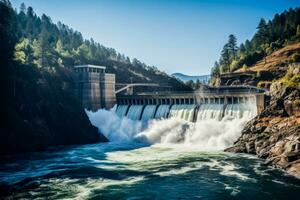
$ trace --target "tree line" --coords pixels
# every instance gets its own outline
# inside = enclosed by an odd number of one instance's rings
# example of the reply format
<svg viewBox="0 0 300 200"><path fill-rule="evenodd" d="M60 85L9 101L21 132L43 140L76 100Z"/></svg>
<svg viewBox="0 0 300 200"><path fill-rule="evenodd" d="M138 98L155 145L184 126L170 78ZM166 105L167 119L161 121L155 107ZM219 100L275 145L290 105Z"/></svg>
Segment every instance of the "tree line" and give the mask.
<svg viewBox="0 0 300 200"><path fill-rule="evenodd" d="M106 47L96 42L92 39L87 40L83 38L81 33L72 29L59 21L57 24L53 23L50 17L44 14L40 17L36 15L32 7L27 7L23 2L19 8L19 12L15 11L16 22L18 27L17 37L20 38L15 47L15 51L14 56L15 60L23 64L34 65L39 68L71 67L71 66L90 63L88 64L102 65L108 62L116 62L126 64L137 67L141 67L156 72L160 71L154 66L149 66L135 58L131 59L127 56L118 52L113 48Z"/></svg>
<svg viewBox="0 0 300 200"><path fill-rule="evenodd" d="M273 52L283 47L289 43L294 42L300 41L300 8L291 9L287 10L280 14L276 14L272 20L267 21L262 18L257 26L257 30L251 40L247 40L238 47L237 42L237 38L232 33L228 38L228 42L224 46L221 52L219 61L216 61L213 67L211 73L213 77L217 76L222 73L226 73L234 71L238 69L242 68L246 69Z"/></svg>
<svg viewBox="0 0 300 200"><path fill-rule="evenodd" d="M13 8L9 0L0 0L3 10L0 14L0 21L3 25L0 28L0 47L2 59L2 64L8 67L0 74L7 77L8 71L15 73L17 66L22 65L30 67L41 72L49 72L54 75L63 71L70 76L72 73L72 67L76 65L87 64L102 65L107 67L107 72L116 74L116 81L119 83L126 83L131 81L136 82L155 82L164 85L172 86L173 89L183 90L188 89L183 83L171 77L154 66L149 66L135 58L131 59L127 56L118 52L113 48L106 47L96 42L92 39L84 39L81 33L60 22L54 24L50 17L46 15L37 16L32 7L27 7L23 2L18 10ZM9 64L4 64L5 59ZM62 76L62 81L66 76Z"/></svg>

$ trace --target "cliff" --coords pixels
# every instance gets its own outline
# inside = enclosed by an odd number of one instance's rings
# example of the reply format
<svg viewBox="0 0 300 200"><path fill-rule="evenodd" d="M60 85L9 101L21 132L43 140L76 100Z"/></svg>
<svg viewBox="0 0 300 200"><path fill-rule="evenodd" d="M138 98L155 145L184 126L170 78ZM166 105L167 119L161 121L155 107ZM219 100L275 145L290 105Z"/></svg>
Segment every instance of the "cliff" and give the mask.
<svg viewBox="0 0 300 200"><path fill-rule="evenodd" d="M225 150L232 152L256 154L260 158L266 159L266 163L270 164L287 171L287 172L300 178L300 64L295 64L281 65L281 67L285 68L286 73L277 77L278 79L273 81L270 87L270 100L262 113L261 113L247 124L243 130L241 137L233 144L235 145ZM276 66L270 66L270 71L272 70L276 71Z"/></svg>

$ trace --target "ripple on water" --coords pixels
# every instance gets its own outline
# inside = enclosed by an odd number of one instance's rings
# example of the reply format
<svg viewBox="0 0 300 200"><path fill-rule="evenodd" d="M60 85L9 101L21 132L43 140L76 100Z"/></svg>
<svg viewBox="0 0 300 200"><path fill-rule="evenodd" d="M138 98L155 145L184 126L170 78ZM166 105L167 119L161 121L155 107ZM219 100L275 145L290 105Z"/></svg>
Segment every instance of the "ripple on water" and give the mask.
<svg viewBox="0 0 300 200"><path fill-rule="evenodd" d="M9 182L11 186L9 190L14 192L13 197L17 199L33 199L49 197L53 199L158 199L194 198L211 199L271 199L275 197L281 199L288 199L282 194L289 194L289 197L300 195L299 186L299 181L285 175L280 171L263 165L261 161L253 157L249 157L242 154L233 154L221 152L204 152L194 147L189 149L185 146L171 145L138 146L112 144L108 143L99 145L89 145L62 150L51 155L38 155L36 160L32 155L29 160L22 159L22 166L18 166L18 161L12 159L0 168L10 167L9 171L1 170L0 175L0 183Z"/></svg>

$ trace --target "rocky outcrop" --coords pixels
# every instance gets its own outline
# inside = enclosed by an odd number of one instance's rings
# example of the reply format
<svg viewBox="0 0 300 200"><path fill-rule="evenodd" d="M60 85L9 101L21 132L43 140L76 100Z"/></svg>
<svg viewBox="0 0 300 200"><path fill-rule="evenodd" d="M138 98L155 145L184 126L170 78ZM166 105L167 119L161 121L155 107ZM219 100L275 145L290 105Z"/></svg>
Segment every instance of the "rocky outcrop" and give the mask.
<svg viewBox="0 0 300 200"><path fill-rule="evenodd" d="M248 71L250 72L238 72L221 74L216 81L215 80L214 86L237 86L242 85L253 86L257 86L259 82L261 82L263 79L264 83L265 83L272 80L276 75L270 72L262 71L258 73L253 71Z"/></svg>
<svg viewBox="0 0 300 200"><path fill-rule="evenodd" d="M270 164L283 169L300 178L300 124L299 119L293 117L291 118L275 118L271 120L266 118L256 119L252 120L244 129L242 135L234 145L234 146L227 149L225 151L244 153L256 154L260 158L266 159L266 163Z"/></svg>
<svg viewBox="0 0 300 200"><path fill-rule="evenodd" d="M272 84L270 92L271 99L269 104L262 113L248 123L243 130L240 138L232 146L225 151L255 154L261 158L266 159L266 163L273 165L279 168L283 169L299 178L300 178L300 99L300 87L289 87L279 82Z"/></svg>

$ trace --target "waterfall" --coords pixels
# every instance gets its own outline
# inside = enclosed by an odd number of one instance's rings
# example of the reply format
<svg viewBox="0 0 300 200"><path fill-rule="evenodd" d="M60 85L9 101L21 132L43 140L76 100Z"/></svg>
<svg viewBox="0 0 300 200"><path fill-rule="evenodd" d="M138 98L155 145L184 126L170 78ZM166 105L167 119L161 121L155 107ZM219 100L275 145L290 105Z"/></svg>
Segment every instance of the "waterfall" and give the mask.
<svg viewBox="0 0 300 200"><path fill-rule="evenodd" d="M129 118L133 120L139 120L142 112L143 110L143 105L131 105L128 111L127 116Z"/></svg>
<svg viewBox="0 0 300 200"><path fill-rule="evenodd" d="M197 121L202 120L213 119L217 120L221 120L223 116L222 117L223 113L224 105L222 104L202 104L199 109L197 117Z"/></svg>
<svg viewBox="0 0 300 200"><path fill-rule="evenodd" d="M169 114L170 106L171 105L159 105L159 106L156 112L155 117L156 119L167 118L168 114Z"/></svg>
<svg viewBox="0 0 300 200"><path fill-rule="evenodd" d="M225 104L216 104L210 103L208 104L200 104L199 109L195 109L198 107L194 104L176 104L171 106L169 105L159 105L157 108L157 105L146 105L143 111L143 105L119 105L116 110L116 114L120 117L127 117L133 120L139 120L148 121L152 119L171 118L175 118L182 119L189 122L214 119L219 121L226 118L237 119L243 118L245 117L249 118L253 117L257 114L255 104L247 103L240 103L224 105ZM194 119L196 114L196 120Z"/></svg>
<svg viewBox="0 0 300 200"><path fill-rule="evenodd" d="M136 141L148 144L168 144L170 143L175 144L196 145L204 150L221 150L231 145L240 135L242 129L247 122L256 115L256 104L236 103L238 104L202 104L197 110L197 105L193 104L169 105L148 105L144 107L143 105L133 105L129 106L123 105L117 107L116 111L112 111L100 110L95 113L86 111L92 123L98 127L101 132L111 141L125 142L132 141ZM124 116L128 108L126 118ZM197 120L193 119L197 114Z"/></svg>
<svg viewBox="0 0 300 200"><path fill-rule="evenodd" d="M173 105L170 110L170 114L169 117L174 117L186 120L187 121L192 122L193 120L195 110L196 106L196 105L181 104L179 105Z"/></svg>
<svg viewBox="0 0 300 200"><path fill-rule="evenodd" d="M257 109L255 108L255 104L237 103L239 104L228 104L225 109L224 116L224 118L229 117L236 119L237 118L242 118L246 117L249 118L254 117L257 113Z"/></svg>
<svg viewBox="0 0 300 200"><path fill-rule="evenodd" d="M154 118L155 113L156 109L157 106L155 105L147 105L144 109L142 116L142 120L145 121L149 120L153 118Z"/></svg>
<svg viewBox="0 0 300 200"><path fill-rule="evenodd" d="M116 114L120 117L125 117L126 115L126 113L128 109L129 105L120 105L117 107Z"/></svg>

